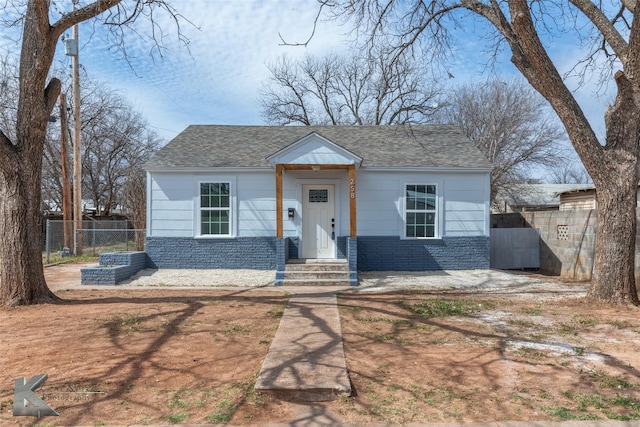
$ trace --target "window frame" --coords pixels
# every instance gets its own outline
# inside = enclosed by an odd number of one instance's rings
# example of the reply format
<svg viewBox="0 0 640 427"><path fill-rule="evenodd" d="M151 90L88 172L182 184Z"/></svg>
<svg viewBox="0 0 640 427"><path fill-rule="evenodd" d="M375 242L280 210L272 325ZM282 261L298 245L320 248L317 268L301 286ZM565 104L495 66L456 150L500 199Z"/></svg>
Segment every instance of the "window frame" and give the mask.
<svg viewBox="0 0 640 427"><path fill-rule="evenodd" d="M196 232L194 237L209 239L232 238L236 236L235 229L235 216L237 210L235 206L235 184L234 180L227 177L214 177L211 179L202 179L197 181L196 196L196 208L195 219L196 223L195 228ZM202 197L201 188L202 184L227 184L229 189L229 202L228 207L202 207ZM229 224L228 233L226 234L204 234L202 228L202 215L203 211L228 211Z"/></svg>
<svg viewBox="0 0 640 427"><path fill-rule="evenodd" d="M440 230L441 226L439 209L440 205L440 200L439 190L440 186L436 183L425 183L405 182L402 186L402 204L403 208L402 219L402 238L414 240L427 240L440 239ZM434 215L433 225L434 229L434 236L426 236L422 237L410 236L407 235L407 213L430 213ZM434 209L408 209L407 202L407 188L410 186L417 186L434 187L435 191L434 195Z"/></svg>

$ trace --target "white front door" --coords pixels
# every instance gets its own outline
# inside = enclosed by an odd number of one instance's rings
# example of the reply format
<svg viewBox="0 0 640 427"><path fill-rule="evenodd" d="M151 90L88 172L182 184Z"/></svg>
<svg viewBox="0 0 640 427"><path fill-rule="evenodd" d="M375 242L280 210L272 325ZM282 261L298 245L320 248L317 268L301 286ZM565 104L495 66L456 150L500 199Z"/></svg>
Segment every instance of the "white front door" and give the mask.
<svg viewBox="0 0 640 427"><path fill-rule="evenodd" d="M334 185L315 185L303 185L302 190L303 194L302 215L302 258L336 258L335 233L334 190Z"/></svg>

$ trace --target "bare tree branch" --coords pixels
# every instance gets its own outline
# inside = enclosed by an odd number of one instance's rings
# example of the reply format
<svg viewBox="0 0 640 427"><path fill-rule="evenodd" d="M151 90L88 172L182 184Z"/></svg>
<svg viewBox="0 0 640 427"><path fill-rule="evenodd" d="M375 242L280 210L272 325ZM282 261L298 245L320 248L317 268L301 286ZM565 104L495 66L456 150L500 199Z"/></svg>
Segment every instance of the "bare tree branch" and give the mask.
<svg viewBox="0 0 640 427"><path fill-rule="evenodd" d="M598 29L602 35L604 40L614 51L617 56L624 59L627 55L628 49L628 43L616 29L613 24L618 19L609 20L602 10L594 6L592 1L584 0L570 0L570 2L584 14ZM617 16L621 16L623 11L621 10Z"/></svg>
<svg viewBox="0 0 640 427"><path fill-rule="evenodd" d="M389 63L381 51L377 57L361 57L356 55L349 58L335 55L328 55L322 58L308 57L293 64L284 58L269 66L272 76L260 92L263 115L268 123L285 124L297 123L305 125L314 124L352 125L418 123L428 122L442 102L440 98L440 90L435 80L427 81L427 72L407 58Z"/></svg>
<svg viewBox="0 0 640 427"><path fill-rule="evenodd" d="M323 7L333 7L336 5L330 0L317 0L320 4L319 8L313 23L312 30L310 35L306 41L301 43L292 43L285 41L284 37L279 32L278 35L282 43L279 44L282 46L302 46L307 47L313 38L315 34L319 20L322 14Z"/></svg>
<svg viewBox="0 0 640 427"><path fill-rule="evenodd" d="M63 33L74 25L92 18L119 4L123 0L97 0L92 3L68 13L64 14L56 23L51 26L51 32L53 37L56 38L60 37ZM43 1L42 4L47 3Z"/></svg>

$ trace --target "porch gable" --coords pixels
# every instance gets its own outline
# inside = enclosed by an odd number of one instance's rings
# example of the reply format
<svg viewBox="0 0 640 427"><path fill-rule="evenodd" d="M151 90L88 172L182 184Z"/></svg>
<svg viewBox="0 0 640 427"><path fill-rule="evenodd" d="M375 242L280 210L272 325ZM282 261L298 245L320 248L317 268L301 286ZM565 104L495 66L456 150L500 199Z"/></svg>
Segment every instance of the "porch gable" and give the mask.
<svg viewBox="0 0 640 427"><path fill-rule="evenodd" d="M272 165L282 164L295 165L293 164L306 165L353 165L359 167L363 159L359 156L343 148L337 144L325 138L316 132L313 132L306 136L267 157L267 161Z"/></svg>

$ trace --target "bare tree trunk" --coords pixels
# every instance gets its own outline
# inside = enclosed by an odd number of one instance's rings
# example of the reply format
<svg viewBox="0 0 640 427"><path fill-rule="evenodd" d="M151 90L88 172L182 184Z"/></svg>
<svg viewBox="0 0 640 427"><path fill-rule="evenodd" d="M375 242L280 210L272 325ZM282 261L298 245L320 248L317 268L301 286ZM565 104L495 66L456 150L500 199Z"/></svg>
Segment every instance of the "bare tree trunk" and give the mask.
<svg viewBox="0 0 640 427"><path fill-rule="evenodd" d="M639 303L635 280L635 268L634 257L636 242L636 206L637 182L635 174L632 170L631 175L622 173L618 177L617 182L601 183L596 183L598 206L598 227L596 237L596 244L593 275L591 284L588 291L588 297L615 303Z"/></svg>
<svg viewBox="0 0 640 427"><path fill-rule="evenodd" d="M636 216L637 197L640 161L638 154L638 140L640 133L640 106L638 102L640 89L620 70L615 77L618 88L618 92L615 103L609 107L605 115L606 131L606 144L601 155L594 158L590 154L582 160L592 176L596 187L598 207L598 226L592 282L588 293L589 297L614 303L630 303L638 305L639 301L635 282Z"/></svg>
<svg viewBox="0 0 640 427"><path fill-rule="evenodd" d="M616 71L615 78L618 91L614 104L609 107L605 115L606 139L604 147L597 139L582 110L562 79L539 39L530 13L529 4L526 0L509 0L510 13L513 18L513 33L503 14L496 22L510 41L514 55L512 61L529 81L550 103L563 123L573 145L594 182L598 200L598 226L594 262L594 271L588 297L613 303L628 303L639 304L634 278L635 266L636 200L639 161L638 140L640 133L640 85L638 84L640 65L628 58L633 58L640 43L640 20L634 19L629 51L635 53L627 58L624 71Z"/></svg>
<svg viewBox="0 0 640 427"><path fill-rule="evenodd" d="M0 304L8 306L53 302L59 300L49 289L46 284L43 271L41 244L41 235L42 215L40 209L41 202L39 180L32 175L19 172L25 169L20 165L13 165L16 169L14 173L10 175L5 173L0 181L0 192L2 199L0 206L0 216L4 219L0 223L0 233L3 237L3 241L0 251L2 258L2 267L0 293Z"/></svg>
<svg viewBox="0 0 640 427"><path fill-rule="evenodd" d="M153 10L162 9L178 21L179 15L165 0L136 0L131 8L118 7L122 0L94 0L59 16L56 22L50 23L50 0L27 0L16 3L15 10L24 10L24 16L19 21L23 26L22 44L20 57L19 90L15 136L6 134L0 129L0 232L3 240L0 250L1 264L0 305L26 305L57 300L56 296L48 289L44 277L40 244L41 240L41 195L42 161L48 120L61 90L61 83L57 78L47 79L59 37L75 24L94 18L110 8L115 8L107 20L113 25L130 23L140 16L146 14L153 23Z"/></svg>
<svg viewBox="0 0 640 427"><path fill-rule="evenodd" d="M136 229L135 234L135 243L136 251L144 251L145 249L145 244L146 230L142 229Z"/></svg>
<svg viewBox="0 0 640 427"><path fill-rule="evenodd" d="M0 247L2 266L0 289L0 304L10 306L52 302L58 299L47 287L44 277L41 246L41 172L47 123L60 91L61 84L56 78L46 84L48 70L53 58L57 36L51 33L51 28L48 24L48 3L30 0L25 14L20 68L20 83L15 142L11 141L0 131L0 184L0 214L3 220L0 227L3 243Z"/></svg>

